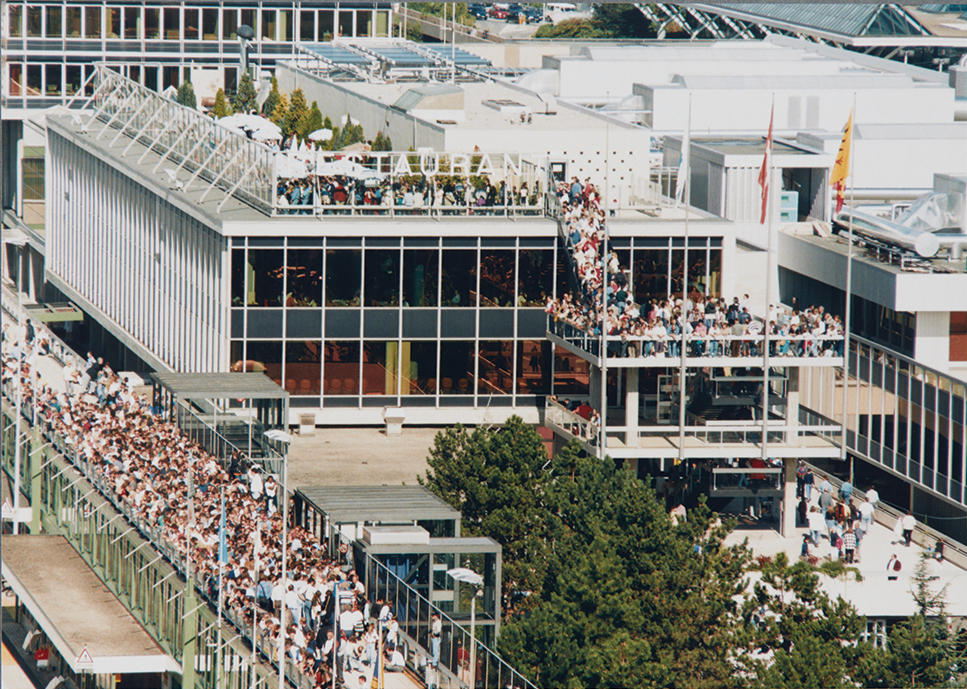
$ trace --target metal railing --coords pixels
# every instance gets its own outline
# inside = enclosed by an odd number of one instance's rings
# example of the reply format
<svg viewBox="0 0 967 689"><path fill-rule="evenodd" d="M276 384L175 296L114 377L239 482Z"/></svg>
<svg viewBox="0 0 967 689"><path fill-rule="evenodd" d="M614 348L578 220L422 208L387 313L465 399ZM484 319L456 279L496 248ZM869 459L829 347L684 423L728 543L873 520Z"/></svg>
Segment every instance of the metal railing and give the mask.
<svg viewBox="0 0 967 689"><path fill-rule="evenodd" d="M761 468L732 468L721 467L712 469L710 490L713 494L717 491L733 492L738 491L748 491L752 493L762 491L782 491L782 469L765 467Z"/></svg>
<svg viewBox="0 0 967 689"><path fill-rule="evenodd" d="M441 677L437 686L444 688L465 688L469 681L469 652L472 641L470 632L446 614L371 555L367 555L369 573L374 573L367 585L367 596L372 603L379 599L391 601L402 634L430 654L434 645L430 637L431 615L438 614L442 623L442 632L439 643L439 665ZM513 668L496 653L477 639L476 644L476 689L503 689L507 687L537 689L535 685ZM418 664L407 658L412 669L419 670Z"/></svg>

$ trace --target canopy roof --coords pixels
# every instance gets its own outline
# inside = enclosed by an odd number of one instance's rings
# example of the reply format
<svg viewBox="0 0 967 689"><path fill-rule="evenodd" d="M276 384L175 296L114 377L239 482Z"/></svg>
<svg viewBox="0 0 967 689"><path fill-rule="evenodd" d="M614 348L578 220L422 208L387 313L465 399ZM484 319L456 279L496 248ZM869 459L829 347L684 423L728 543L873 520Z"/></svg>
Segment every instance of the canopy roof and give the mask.
<svg viewBox="0 0 967 689"><path fill-rule="evenodd" d="M290 395L265 374L254 372L193 373L154 372L150 375L156 383L162 386L175 398L185 400L234 399L287 399Z"/></svg>

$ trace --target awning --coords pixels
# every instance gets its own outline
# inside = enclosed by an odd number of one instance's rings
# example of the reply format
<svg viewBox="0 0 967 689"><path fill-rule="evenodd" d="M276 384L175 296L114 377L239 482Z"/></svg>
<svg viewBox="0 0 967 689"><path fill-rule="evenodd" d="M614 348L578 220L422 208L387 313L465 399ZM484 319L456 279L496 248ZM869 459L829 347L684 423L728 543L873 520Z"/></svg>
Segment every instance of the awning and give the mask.
<svg viewBox="0 0 967 689"><path fill-rule="evenodd" d="M182 672L181 666L160 647L62 536L44 535L4 536L3 543L2 574L4 579L38 623L51 643L75 672L87 671L96 674Z"/></svg>

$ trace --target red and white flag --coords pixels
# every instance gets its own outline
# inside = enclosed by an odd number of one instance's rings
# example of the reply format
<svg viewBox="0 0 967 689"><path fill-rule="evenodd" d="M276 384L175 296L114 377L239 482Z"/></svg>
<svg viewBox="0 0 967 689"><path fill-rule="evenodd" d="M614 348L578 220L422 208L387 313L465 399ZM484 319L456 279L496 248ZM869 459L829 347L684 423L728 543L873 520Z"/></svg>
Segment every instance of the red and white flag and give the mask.
<svg viewBox="0 0 967 689"><path fill-rule="evenodd" d="M761 209L760 224L765 223L768 203L770 182L769 178L773 143L773 130L774 104L770 112L770 121L765 144L765 150L763 160L758 179L758 183L762 189L761 200Z"/></svg>

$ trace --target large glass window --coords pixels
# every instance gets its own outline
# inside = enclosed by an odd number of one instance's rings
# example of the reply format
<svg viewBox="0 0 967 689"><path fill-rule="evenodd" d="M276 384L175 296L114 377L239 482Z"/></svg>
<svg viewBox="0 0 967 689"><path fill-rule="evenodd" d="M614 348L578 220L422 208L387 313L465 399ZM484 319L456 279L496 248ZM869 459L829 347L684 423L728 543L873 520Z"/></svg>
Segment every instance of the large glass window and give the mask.
<svg viewBox="0 0 967 689"><path fill-rule="evenodd" d="M238 25L238 9L224 9L222 12L222 37L225 39L235 39L237 35L236 32Z"/></svg>
<svg viewBox="0 0 967 689"><path fill-rule="evenodd" d="M279 10L278 17L279 28L278 33L279 40L289 42L293 41L293 14L292 10L284 10Z"/></svg>
<svg viewBox="0 0 967 689"><path fill-rule="evenodd" d="M265 341L249 340L247 344L247 370L258 371L263 371L281 387L282 383L282 341Z"/></svg>
<svg viewBox="0 0 967 689"><path fill-rule="evenodd" d="M478 350L478 393L482 395L497 394L510 394L513 389L513 341L481 341Z"/></svg>
<svg viewBox="0 0 967 689"><path fill-rule="evenodd" d="M254 294L250 295L246 293L246 281L250 286L254 287L254 281L247 278L247 274L251 271L247 267L245 260L245 249L233 249L232 254L231 274L232 306L239 306L254 303Z"/></svg>
<svg viewBox="0 0 967 689"><path fill-rule="evenodd" d="M82 83L81 78L81 65L66 65L66 78L65 91L67 95L73 95L78 91Z"/></svg>
<svg viewBox="0 0 967 689"><path fill-rule="evenodd" d="M262 38L269 40L275 40L277 27L276 20L276 10L270 9L263 9L261 14L262 24Z"/></svg>
<svg viewBox="0 0 967 689"><path fill-rule="evenodd" d="M202 11L202 38L207 41L213 41L218 39L218 9L210 8L204 8Z"/></svg>
<svg viewBox="0 0 967 689"><path fill-rule="evenodd" d="M23 37L23 32L22 24L23 20L23 5L11 4L8 7L8 19L9 35L12 37Z"/></svg>
<svg viewBox="0 0 967 689"><path fill-rule="evenodd" d="M344 342L327 342L325 346L324 377L324 387L326 395L359 395L359 366L360 346L358 341L346 341Z"/></svg>
<svg viewBox="0 0 967 689"><path fill-rule="evenodd" d="M89 6L85 8L85 29L84 33L87 38L96 39L101 39L101 14L102 8L99 6Z"/></svg>
<svg viewBox="0 0 967 689"><path fill-rule="evenodd" d="M405 395L435 395L437 387L437 341L419 341L415 342L403 342L401 350L401 369L402 388L401 393Z"/></svg>
<svg viewBox="0 0 967 689"><path fill-rule="evenodd" d="M27 95L34 96L42 95L42 66L39 64L27 64Z"/></svg>
<svg viewBox="0 0 967 689"><path fill-rule="evenodd" d="M333 37L334 23L334 11L330 9L317 10L318 24L318 36L319 40L329 40Z"/></svg>
<svg viewBox="0 0 967 689"><path fill-rule="evenodd" d="M315 13L311 10L302 10L300 14L300 33L299 31L300 40L305 41L315 41Z"/></svg>
<svg viewBox="0 0 967 689"><path fill-rule="evenodd" d="M477 255L475 250L444 250L442 264L442 305L449 307L463 307L476 305L476 287Z"/></svg>
<svg viewBox="0 0 967 689"><path fill-rule="evenodd" d="M364 343L362 355L362 391L364 395L396 395L398 386L398 343L394 341L388 342L381 341L377 342L370 341Z"/></svg>
<svg viewBox="0 0 967 689"><path fill-rule="evenodd" d="M45 196L45 159L33 157L29 158L25 157L22 161L23 181L23 196L24 200L44 200Z"/></svg>
<svg viewBox="0 0 967 689"><path fill-rule="evenodd" d="M450 394L472 394L473 390L475 350L473 341L443 341L439 344L441 348L440 361L440 393L445 395Z"/></svg>
<svg viewBox="0 0 967 689"><path fill-rule="evenodd" d="M320 392L322 342L315 340L309 341L290 341L285 344L286 360L286 367L285 371L286 381L285 389L292 395L305 396L317 396Z"/></svg>
<svg viewBox="0 0 967 689"><path fill-rule="evenodd" d="M19 96L23 95L23 65L19 63L8 63L9 76L8 77L8 94L11 96Z"/></svg>
<svg viewBox="0 0 967 689"><path fill-rule="evenodd" d="M325 300L327 306L360 306L361 269L361 251L357 249L332 249L326 251L326 291Z"/></svg>
<svg viewBox="0 0 967 689"><path fill-rule="evenodd" d="M539 341L517 341L517 392L522 394L543 395L549 393L549 367L545 369L545 364L550 362L550 343Z"/></svg>
<svg viewBox="0 0 967 689"><path fill-rule="evenodd" d="M365 259L365 280L364 284L365 306L397 306L399 302L399 271L400 251L396 249L367 249Z"/></svg>
<svg viewBox="0 0 967 689"><path fill-rule="evenodd" d="M287 283L286 306L293 307L317 307L322 304L322 249L289 249L287 255L286 275Z"/></svg>
<svg viewBox="0 0 967 689"><path fill-rule="evenodd" d="M141 16L142 8L127 6L123 8L124 20L124 38L135 40L142 38L141 25Z"/></svg>
<svg viewBox="0 0 967 689"><path fill-rule="evenodd" d="M45 67L45 86L47 95L60 95L62 91L62 65L58 64L47 64Z"/></svg>
<svg viewBox="0 0 967 689"><path fill-rule="evenodd" d="M518 260L518 306L544 306L552 291L553 275L553 250L520 250Z"/></svg>
<svg viewBox="0 0 967 689"><path fill-rule="evenodd" d="M43 33L43 8L39 6L31 6L27 8L26 35L29 37L42 37Z"/></svg>
<svg viewBox="0 0 967 689"><path fill-rule="evenodd" d="M282 249L250 249L248 253L249 275L250 280L249 287L249 304L266 307L281 306L283 285L282 272Z"/></svg>
<svg viewBox="0 0 967 689"><path fill-rule="evenodd" d="M480 285L481 299L481 306L491 307L508 306L513 306L516 281L515 276L515 259L513 250L496 250L482 249L481 254L480 267L481 273Z"/></svg>
<svg viewBox="0 0 967 689"><path fill-rule="evenodd" d="M195 8L190 8L186 7L183 14L184 30L184 36L186 40L196 40L200 39L200 27L199 10Z"/></svg>
<svg viewBox="0 0 967 689"><path fill-rule="evenodd" d="M159 8L146 7L144 10L145 34L145 38L150 39L157 39L161 37L160 10Z"/></svg>
<svg viewBox="0 0 967 689"><path fill-rule="evenodd" d="M46 11L47 24L46 27L46 36L52 38L61 38L63 35L63 8L60 6L47 6Z"/></svg>
<svg viewBox="0 0 967 689"><path fill-rule="evenodd" d="M352 37L354 25L353 18L353 11L349 10L343 10L339 12L338 22L339 26L339 36L345 38Z"/></svg>
<svg viewBox="0 0 967 689"><path fill-rule="evenodd" d="M164 37L168 40L180 40L180 30L181 26L180 17L180 10L176 7L168 7L164 9L163 17L164 23Z"/></svg>
<svg viewBox="0 0 967 689"><path fill-rule="evenodd" d="M403 279L403 291L404 306L436 306L439 270L439 251L434 249L427 250L404 250L403 257L404 274Z"/></svg>
<svg viewBox="0 0 967 689"><path fill-rule="evenodd" d="M66 26L67 36L71 38L77 38L81 37L81 27L82 23L81 16L81 7L77 6L67 5L66 10L67 21Z"/></svg>
<svg viewBox="0 0 967 689"><path fill-rule="evenodd" d="M632 279L634 287L634 296L639 303L646 303L652 299L661 299L668 296L668 252L667 248L645 249L635 248L634 253Z"/></svg>
<svg viewBox="0 0 967 689"><path fill-rule="evenodd" d="M554 393L558 395L568 394L585 396L589 394L589 371L587 362L562 348L555 348L554 363Z"/></svg>
<svg viewBox="0 0 967 689"><path fill-rule="evenodd" d="M372 11L368 10L356 10L356 36L370 36L370 27L372 19Z"/></svg>

